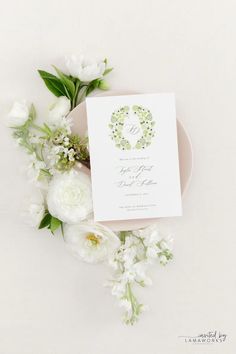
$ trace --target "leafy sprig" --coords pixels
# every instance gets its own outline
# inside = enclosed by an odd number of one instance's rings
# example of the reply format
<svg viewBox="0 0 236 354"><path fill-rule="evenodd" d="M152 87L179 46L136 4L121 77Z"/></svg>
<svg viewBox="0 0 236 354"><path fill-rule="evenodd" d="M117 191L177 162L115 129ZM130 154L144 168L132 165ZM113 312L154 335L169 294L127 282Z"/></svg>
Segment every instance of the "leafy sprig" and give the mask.
<svg viewBox="0 0 236 354"><path fill-rule="evenodd" d="M90 82L84 82L70 75L67 75L55 66L53 67L57 75L55 75L43 70L38 70L38 72L47 87L56 97L65 96L70 100L71 104L71 109L75 108L82 100L92 92L97 89L103 90L107 90L109 88L106 82L103 77L95 79ZM114 68L106 68L103 75L104 76L110 73ZM104 61L107 66L106 58Z"/></svg>
<svg viewBox="0 0 236 354"><path fill-rule="evenodd" d="M46 228L50 230L53 235L57 229L60 227L63 235L63 222L57 218L53 216L48 212L50 211L46 211L40 223L38 228L41 229Z"/></svg>

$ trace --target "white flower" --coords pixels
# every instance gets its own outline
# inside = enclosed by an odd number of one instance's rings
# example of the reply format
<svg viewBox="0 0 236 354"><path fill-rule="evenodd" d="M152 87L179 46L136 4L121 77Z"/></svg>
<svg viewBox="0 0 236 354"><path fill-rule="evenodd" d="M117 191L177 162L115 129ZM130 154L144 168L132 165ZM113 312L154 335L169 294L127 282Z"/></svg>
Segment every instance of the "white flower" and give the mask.
<svg viewBox="0 0 236 354"><path fill-rule="evenodd" d="M126 289L126 283L124 282L115 282L113 286L112 285L112 289L111 291L112 295L118 297L118 298L122 298L124 296Z"/></svg>
<svg viewBox="0 0 236 354"><path fill-rule="evenodd" d="M72 118L64 117L63 116L59 122L58 120L58 124L54 127L61 128L62 128L66 130L67 134L71 134L71 128L73 124L73 122Z"/></svg>
<svg viewBox="0 0 236 354"><path fill-rule="evenodd" d="M147 246L151 246L157 244L162 238L160 235L160 233L157 225L155 224L153 224L146 228L135 231L133 231L133 234L137 236L142 238L144 240L144 244Z"/></svg>
<svg viewBox="0 0 236 354"><path fill-rule="evenodd" d="M132 303L126 299L121 299L119 302L119 306L125 308L123 309L129 313L133 312L132 311Z"/></svg>
<svg viewBox="0 0 236 354"><path fill-rule="evenodd" d="M83 57L84 56L77 57L73 55L67 58L66 59L66 66L70 75L79 79L84 82L89 82L102 77L104 73L106 65L104 61L105 60L93 60Z"/></svg>
<svg viewBox="0 0 236 354"><path fill-rule="evenodd" d="M44 204L42 203L43 204L31 203L29 207L29 213L31 220L31 225L37 227L40 223L44 215L45 211Z"/></svg>
<svg viewBox="0 0 236 354"><path fill-rule="evenodd" d="M26 223L30 225L32 227L37 227L40 223L43 217L45 212L45 208L44 197L42 193L39 189L38 189L31 191L31 195L29 199L27 197L27 207L24 207L24 211L23 211L22 215L26 221Z"/></svg>
<svg viewBox="0 0 236 354"><path fill-rule="evenodd" d="M166 256L165 255L161 255L160 258L160 264L162 265L166 265L168 262L168 260Z"/></svg>
<svg viewBox="0 0 236 354"><path fill-rule="evenodd" d="M67 115L70 112L71 106L70 100L66 97L65 96L61 96L57 98L57 99L54 103L50 108L48 118L49 125L50 124L57 127L57 126L61 126L61 122Z"/></svg>
<svg viewBox="0 0 236 354"><path fill-rule="evenodd" d="M41 137L33 133L31 133L29 137L30 143L33 144L38 144L42 142L43 141L39 138Z"/></svg>
<svg viewBox="0 0 236 354"><path fill-rule="evenodd" d="M30 162L28 168L28 177L31 183L32 182L36 182L38 179L40 175L41 169L45 169L46 167L46 165L44 161L39 160L34 151L30 156Z"/></svg>
<svg viewBox="0 0 236 354"><path fill-rule="evenodd" d="M120 243L119 239L113 231L104 226L100 224L89 221L85 222L82 222L78 224L65 226L65 240L70 248L74 255L85 261L90 263L94 263L103 261L108 260L114 254L115 250L119 247Z"/></svg>
<svg viewBox="0 0 236 354"><path fill-rule="evenodd" d="M72 171L66 173L55 175L52 179L49 185L48 193L47 198L48 209L51 214L66 223L77 223L83 220L89 216L92 212L92 206L91 183L90 179L85 173L72 170Z"/></svg>
<svg viewBox="0 0 236 354"><path fill-rule="evenodd" d="M18 127L24 125L29 118L29 108L25 100L20 102L15 102L12 107L9 113L8 114L8 120L7 124L11 127Z"/></svg>
<svg viewBox="0 0 236 354"><path fill-rule="evenodd" d="M173 239L171 235L170 235L164 239L162 239L162 242L161 240L160 245L161 249L172 251L173 249Z"/></svg>

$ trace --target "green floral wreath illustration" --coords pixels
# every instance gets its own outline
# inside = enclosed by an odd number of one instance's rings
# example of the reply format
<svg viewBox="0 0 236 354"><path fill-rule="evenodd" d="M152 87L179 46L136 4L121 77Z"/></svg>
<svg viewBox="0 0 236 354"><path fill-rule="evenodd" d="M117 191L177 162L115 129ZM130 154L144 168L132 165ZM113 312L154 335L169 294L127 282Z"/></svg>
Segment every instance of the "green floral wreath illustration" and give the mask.
<svg viewBox="0 0 236 354"><path fill-rule="evenodd" d="M116 147L123 150L128 150L132 149L132 148L129 142L123 135L123 129L125 122L129 115L129 110L130 110L129 106L125 106L116 110L112 113L111 120L109 124L109 129L110 127L111 132L110 136L115 143ZM134 105L132 108L133 112L137 115L141 126L142 132L142 136L138 140L133 148L134 149L144 149L150 145L152 139L155 135L155 129L154 131L155 122L150 111L150 110L138 105Z"/></svg>

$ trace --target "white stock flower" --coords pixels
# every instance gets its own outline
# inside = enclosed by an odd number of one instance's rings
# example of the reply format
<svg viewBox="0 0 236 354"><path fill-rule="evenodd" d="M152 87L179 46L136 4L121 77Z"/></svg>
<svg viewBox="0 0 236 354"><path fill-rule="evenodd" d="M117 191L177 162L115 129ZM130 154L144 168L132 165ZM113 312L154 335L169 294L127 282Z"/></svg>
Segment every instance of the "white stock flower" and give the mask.
<svg viewBox="0 0 236 354"><path fill-rule="evenodd" d="M51 107L50 106L48 117L48 123L56 127L61 126L62 123L61 122L67 115L70 112L71 106L70 100L66 97L65 96L61 96L57 98L57 99Z"/></svg>
<svg viewBox="0 0 236 354"><path fill-rule="evenodd" d="M31 191L31 194L29 198L27 198L24 204L22 216L23 216L27 224L31 226L32 227L37 227L40 223L44 215L45 211L45 206L44 197L40 189L36 189Z"/></svg>
<svg viewBox="0 0 236 354"><path fill-rule="evenodd" d="M126 299L121 299L119 302L119 306L124 308L124 310L131 314L132 310L132 303Z"/></svg>
<svg viewBox="0 0 236 354"><path fill-rule="evenodd" d="M147 276L147 271L150 266L156 263L157 259L159 259L160 264L164 266L172 259L171 247L169 238L164 238L159 231L159 227L155 224L146 228L133 231L124 232L121 239L124 240L119 249L115 252L114 257L110 262L110 264L115 270L113 279L110 284L112 288L111 293L118 298L120 306L124 308L125 312L124 320L127 323L133 324L144 310L144 306L138 302L132 291L132 284L138 284L141 286L147 286L152 284L151 278Z"/></svg>
<svg viewBox="0 0 236 354"><path fill-rule="evenodd" d="M36 227L38 226L43 218L45 211L45 207L43 197L42 200L37 202L35 201L30 204L29 207L28 211L29 211L30 222L31 226Z"/></svg>
<svg viewBox="0 0 236 354"><path fill-rule="evenodd" d="M31 154L29 159L30 161L29 166L28 164L28 169L27 174L30 181L31 182L37 182L40 175L41 170L46 168L46 166L45 162L38 159L35 152Z"/></svg>
<svg viewBox="0 0 236 354"><path fill-rule="evenodd" d="M94 60L86 58L83 56L77 57L73 55L67 58L66 59L66 66L70 75L76 78L78 78L83 82L90 82L94 80L103 76L106 66L104 60Z"/></svg>
<svg viewBox="0 0 236 354"><path fill-rule="evenodd" d="M152 246L158 243L162 238L160 235L160 233L157 224L153 224L148 227L135 231L133 231L133 234L137 236L142 238L144 240L144 244L148 247L148 246Z"/></svg>
<svg viewBox="0 0 236 354"><path fill-rule="evenodd" d="M77 223L87 218L92 212L92 205L91 182L89 176L82 172L77 172L73 170L66 173L55 175L52 179L49 185L48 193L47 198L48 209L51 215L66 223L73 224Z"/></svg>
<svg viewBox="0 0 236 354"><path fill-rule="evenodd" d="M75 256L87 262L91 263L95 263L107 260L114 254L115 250L119 247L120 243L119 239L113 231L102 225L91 221L86 221L78 224L70 225L66 225L64 230L65 234L65 241L67 242L68 246Z"/></svg>
<svg viewBox="0 0 236 354"><path fill-rule="evenodd" d="M18 127L24 125L29 118L29 108L25 100L18 102L14 102L14 103L10 111L7 116L7 125L11 127Z"/></svg>
<svg viewBox="0 0 236 354"><path fill-rule="evenodd" d="M42 204L32 203L31 203L29 207L29 213L31 221L31 225L35 227L37 227L40 223L43 217L45 212L45 208L43 202Z"/></svg>
<svg viewBox="0 0 236 354"><path fill-rule="evenodd" d="M112 287L111 291L112 295L118 297L118 298L122 298L124 296L126 289L126 283L121 281L117 281L117 283L116 281Z"/></svg>

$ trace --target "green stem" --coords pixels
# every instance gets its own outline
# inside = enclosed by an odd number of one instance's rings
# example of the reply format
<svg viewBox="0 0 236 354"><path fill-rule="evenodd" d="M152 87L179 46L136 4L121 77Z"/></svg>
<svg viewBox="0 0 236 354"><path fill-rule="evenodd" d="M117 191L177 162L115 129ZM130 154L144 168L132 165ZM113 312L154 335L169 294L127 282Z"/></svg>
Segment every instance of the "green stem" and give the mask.
<svg viewBox="0 0 236 354"><path fill-rule="evenodd" d="M35 124L36 123L32 123L31 126L33 128L37 130L46 134L47 136L48 134L48 130Z"/></svg>
<svg viewBox="0 0 236 354"><path fill-rule="evenodd" d="M71 109L74 109L75 108L77 104L77 100L79 92L82 86L80 86L80 80L77 80L75 86L75 93L71 103Z"/></svg>
<svg viewBox="0 0 236 354"><path fill-rule="evenodd" d="M82 93L80 96L77 96L76 103L76 105L80 104L83 100L84 98L85 100L86 94L87 86L86 84L82 84L80 87L80 92L82 91ZM82 89L83 89L84 89L83 92Z"/></svg>
<svg viewBox="0 0 236 354"><path fill-rule="evenodd" d="M123 244L125 242L126 232L127 231L121 231L120 234L120 239Z"/></svg>

